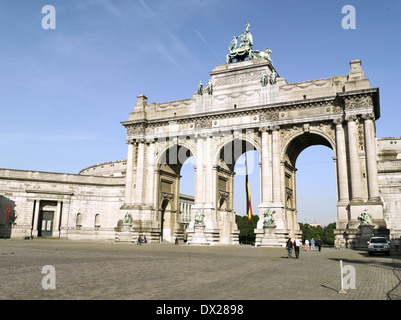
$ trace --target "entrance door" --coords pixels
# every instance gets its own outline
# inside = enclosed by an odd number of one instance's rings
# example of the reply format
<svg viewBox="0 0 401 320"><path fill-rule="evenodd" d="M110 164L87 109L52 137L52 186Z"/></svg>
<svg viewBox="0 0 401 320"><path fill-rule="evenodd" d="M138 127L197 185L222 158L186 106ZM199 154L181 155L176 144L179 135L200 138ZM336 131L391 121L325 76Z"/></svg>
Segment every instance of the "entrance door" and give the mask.
<svg viewBox="0 0 401 320"><path fill-rule="evenodd" d="M38 236L45 237L50 237L52 236L53 222L54 215L54 211L42 211L42 215L41 226L40 235Z"/></svg>

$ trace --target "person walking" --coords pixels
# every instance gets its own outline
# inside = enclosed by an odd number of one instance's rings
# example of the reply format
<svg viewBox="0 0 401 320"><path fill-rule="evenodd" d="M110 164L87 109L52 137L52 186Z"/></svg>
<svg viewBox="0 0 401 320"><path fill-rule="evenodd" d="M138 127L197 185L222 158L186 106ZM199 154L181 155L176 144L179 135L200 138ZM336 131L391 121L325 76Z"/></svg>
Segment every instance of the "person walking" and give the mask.
<svg viewBox="0 0 401 320"><path fill-rule="evenodd" d="M310 243L311 247L311 251L315 251L315 241L313 237L312 236Z"/></svg>
<svg viewBox="0 0 401 320"><path fill-rule="evenodd" d="M305 251L309 251L309 241L307 238L305 241Z"/></svg>
<svg viewBox="0 0 401 320"><path fill-rule="evenodd" d="M300 248L301 244L300 240L297 238L299 237L295 237L294 243L294 247L296 259L300 258L299 257Z"/></svg>
<svg viewBox="0 0 401 320"><path fill-rule="evenodd" d="M137 245L141 245L141 243L142 241L140 236L138 236L137 243Z"/></svg>
<svg viewBox="0 0 401 320"><path fill-rule="evenodd" d="M292 258L292 252L293 246L293 242L291 238L288 238L288 240L286 244L286 247L288 251L288 255L287 257L288 259Z"/></svg>
<svg viewBox="0 0 401 320"><path fill-rule="evenodd" d="M319 238L317 242L318 247L319 249L319 253L321 250L322 242L320 238Z"/></svg>

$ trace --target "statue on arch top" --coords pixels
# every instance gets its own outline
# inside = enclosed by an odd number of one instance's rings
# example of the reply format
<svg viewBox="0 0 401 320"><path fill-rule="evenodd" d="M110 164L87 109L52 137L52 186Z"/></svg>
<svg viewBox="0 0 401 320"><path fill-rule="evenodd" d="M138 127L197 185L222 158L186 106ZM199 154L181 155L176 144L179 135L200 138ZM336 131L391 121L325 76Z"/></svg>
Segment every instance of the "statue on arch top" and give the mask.
<svg viewBox="0 0 401 320"><path fill-rule="evenodd" d="M272 61L270 57L271 49L267 48L262 51L257 50L253 50L253 36L249 30L250 24L246 22L246 30L242 32L240 36L234 36L230 43L229 48L229 53L226 57L226 64L232 63L234 58L237 62L239 61L243 61L247 58L251 59L256 58L264 58L272 64ZM241 41L238 48L238 39L242 40Z"/></svg>
<svg viewBox="0 0 401 320"><path fill-rule="evenodd" d="M232 63L234 58L237 61L244 61L246 58L253 59L254 55L252 50L253 42L253 37L249 30L250 23L246 23L246 32L243 31L240 36L234 36L229 46L230 53L226 57L226 63ZM241 41L238 48L238 37Z"/></svg>

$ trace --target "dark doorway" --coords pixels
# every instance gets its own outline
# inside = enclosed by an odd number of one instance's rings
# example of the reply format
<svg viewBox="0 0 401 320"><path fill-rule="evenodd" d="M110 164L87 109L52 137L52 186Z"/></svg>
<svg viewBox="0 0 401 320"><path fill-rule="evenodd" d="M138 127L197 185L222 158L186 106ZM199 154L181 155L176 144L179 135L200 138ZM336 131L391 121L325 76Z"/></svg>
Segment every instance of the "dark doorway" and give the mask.
<svg viewBox="0 0 401 320"><path fill-rule="evenodd" d="M54 215L54 211L42 211L39 218L39 225L38 236L41 237L52 237L53 221Z"/></svg>

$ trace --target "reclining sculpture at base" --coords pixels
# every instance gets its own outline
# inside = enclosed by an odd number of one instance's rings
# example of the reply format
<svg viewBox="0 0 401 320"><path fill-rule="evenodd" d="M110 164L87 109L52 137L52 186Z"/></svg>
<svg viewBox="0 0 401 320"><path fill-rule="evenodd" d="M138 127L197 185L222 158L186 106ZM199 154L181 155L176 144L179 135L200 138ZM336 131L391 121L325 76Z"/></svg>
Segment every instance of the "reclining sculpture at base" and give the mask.
<svg viewBox="0 0 401 320"><path fill-rule="evenodd" d="M371 225L372 223L373 218L372 217L366 208L361 214L362 215L358 216L358 220L362 226L362 224L364 224Z"/></svg>
<svg viewBox="0 0 401 320"><path fill-rule="evenodd" d="M257 50L253 50L253 37L249 30L250 23L246 23L246 31L242 32L241 36L234 36L230 43L229 48L230 53L226 57L226 63L228 64L233 62L233 59L236 59L236 61L243 61L247 58L251 59L256 58L264 58L272 64L273 64L269 54L272 52L269 48L266 48L262 51ZM238 47L238 38L242 39L238 48Z"/></svg>

